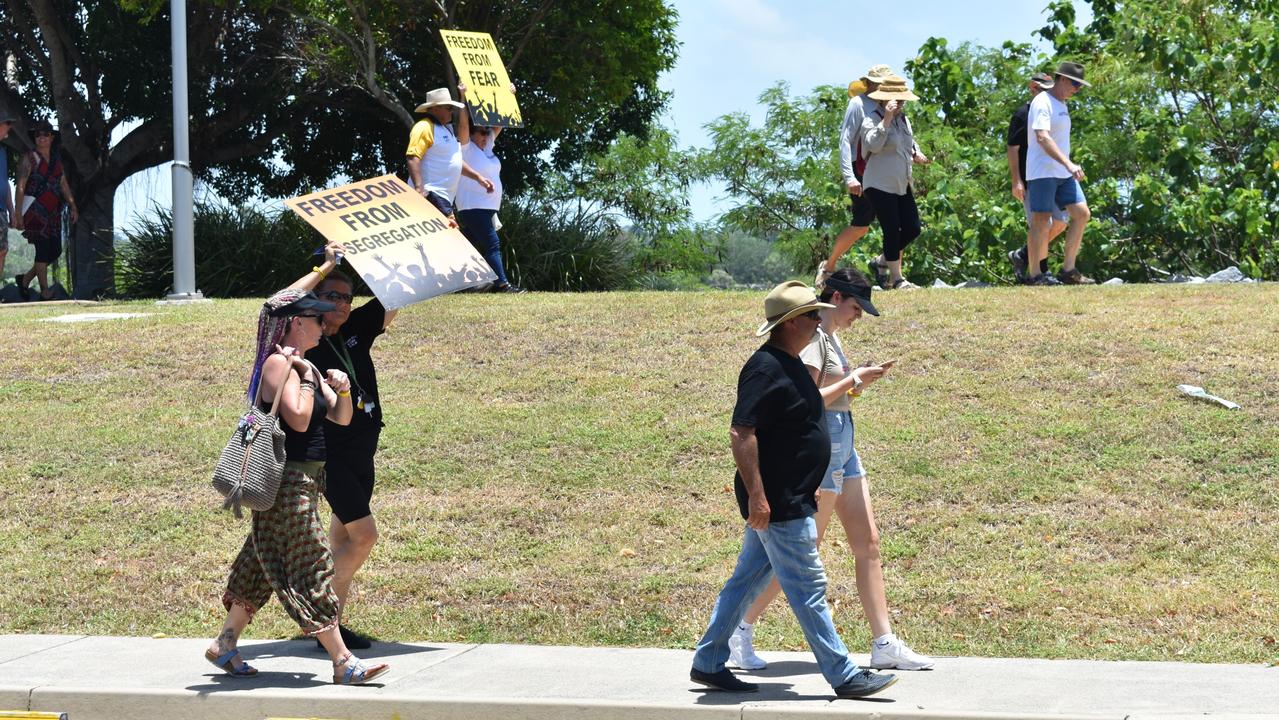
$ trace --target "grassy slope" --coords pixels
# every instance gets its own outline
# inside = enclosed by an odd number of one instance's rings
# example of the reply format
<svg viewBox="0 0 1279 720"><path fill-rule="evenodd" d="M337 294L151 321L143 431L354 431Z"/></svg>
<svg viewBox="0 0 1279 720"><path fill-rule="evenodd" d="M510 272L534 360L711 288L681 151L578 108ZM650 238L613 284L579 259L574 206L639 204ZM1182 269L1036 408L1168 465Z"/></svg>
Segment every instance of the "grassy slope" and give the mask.
<svg viewBox="0 0 1279 720"><path fill-rule="evenodd" d="M1276 660L1272 635L1279 622L1278 491L1279 286L919 291L882 295L883 318L868 318L843 335L853 360L899 359L896 374L856 402L858 446L873 480L895 626L920 650L940 654L1246 661ZM404 311L377 352L390 424L383 436L376 507L383 537L358 588L350 622L387 639L691 646L740 545L726 432L737 369L754 347L760 293L449 296ZM219 511L207 477L234 420L251 350L257 302L227 301L199 307L123 306L148 318L93 324L45 324L32 320L76 309L41 307L0 310L0 532L8 548L0 557L0 631L210 635L218 622L220 586L246 526ZM854 650L868 641L854 587L852 558L842 538L825 549L837 621ZM802 648L798 627L778 604L757 633L764 648ZM1245 406L1232 413L1179 397L1174 385L1200 384ZM255 637L292 635L297 629L272 605L249 632Z"/></svg>

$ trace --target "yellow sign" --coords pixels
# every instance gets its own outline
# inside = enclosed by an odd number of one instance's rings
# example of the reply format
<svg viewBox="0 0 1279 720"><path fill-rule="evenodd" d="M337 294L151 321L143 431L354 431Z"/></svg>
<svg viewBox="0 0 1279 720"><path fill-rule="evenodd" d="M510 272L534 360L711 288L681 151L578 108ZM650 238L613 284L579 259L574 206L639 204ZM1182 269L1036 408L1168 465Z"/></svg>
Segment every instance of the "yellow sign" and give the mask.
<svg viewBox="0 0 1279 720"><path fill-rule="evenodd" d="M513 127L523 127L524 123L514 95L510 90L511 83L493 40L488 33L440 30L442 37L457 72L459 81L467 85L466 103L469 107L474 124L484 126Z"/></svg>
<svg viewBox="0 0 1279 720"><path fill-rule="evenodd" d="M395 175L385 175L287 200L285 204L329 240L343 243L345 257L387 309L396 309L435 296L494 281L496 275L461 232L433 205Z"/></svg>

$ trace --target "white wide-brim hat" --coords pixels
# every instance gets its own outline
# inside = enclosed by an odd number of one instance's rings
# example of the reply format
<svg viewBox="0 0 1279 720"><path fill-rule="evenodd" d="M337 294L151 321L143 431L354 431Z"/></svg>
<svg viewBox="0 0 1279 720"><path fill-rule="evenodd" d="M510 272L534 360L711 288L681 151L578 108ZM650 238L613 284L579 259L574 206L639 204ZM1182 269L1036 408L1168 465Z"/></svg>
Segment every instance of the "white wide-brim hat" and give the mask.
<svg viewBox="0 0 1279 720"><path fill-rule="evenodd" d="M435 106L445 105L457 108L463 108L465 104L452 100L448 88L440 88L429 91L424 102L415 109L415 112L422 113Z"/></svg>

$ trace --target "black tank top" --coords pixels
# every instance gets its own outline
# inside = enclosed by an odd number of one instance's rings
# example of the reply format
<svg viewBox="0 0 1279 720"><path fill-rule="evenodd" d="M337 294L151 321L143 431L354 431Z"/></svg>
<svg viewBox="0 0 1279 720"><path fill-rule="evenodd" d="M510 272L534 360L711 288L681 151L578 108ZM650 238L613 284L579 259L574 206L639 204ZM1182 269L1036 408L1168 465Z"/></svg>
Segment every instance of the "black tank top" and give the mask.
<svg viewBox="0 0 1279 720"><path fill-rule="evenodd" d="M307 428L303 431L295 431L281 416L280 421L286 436L285 445L286 461L326 461L326 451L323 425L328 407L324 394L317 388L313 393L313 405ZM269 412L271 403L262 400L262 410ZM320 377L318 371L313 371L316 377Z"/></svg>

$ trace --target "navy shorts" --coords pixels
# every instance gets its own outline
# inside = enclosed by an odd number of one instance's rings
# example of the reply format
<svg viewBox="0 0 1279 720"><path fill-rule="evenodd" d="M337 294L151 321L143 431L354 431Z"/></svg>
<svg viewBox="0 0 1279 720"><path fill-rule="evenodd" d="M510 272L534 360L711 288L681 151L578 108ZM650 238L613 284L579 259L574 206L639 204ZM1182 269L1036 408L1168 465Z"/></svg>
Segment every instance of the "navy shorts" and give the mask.
<svg viewBox="0 0 1279 720"><path fill-rule="evenodd" d="M426 199L439 210L444 215L447 217L454 215L454 207L452 202L448 199L434 192L430 192L426 195Z"/></svg>

